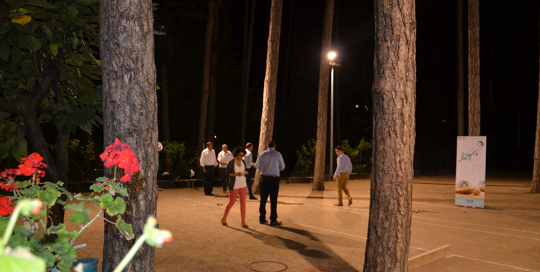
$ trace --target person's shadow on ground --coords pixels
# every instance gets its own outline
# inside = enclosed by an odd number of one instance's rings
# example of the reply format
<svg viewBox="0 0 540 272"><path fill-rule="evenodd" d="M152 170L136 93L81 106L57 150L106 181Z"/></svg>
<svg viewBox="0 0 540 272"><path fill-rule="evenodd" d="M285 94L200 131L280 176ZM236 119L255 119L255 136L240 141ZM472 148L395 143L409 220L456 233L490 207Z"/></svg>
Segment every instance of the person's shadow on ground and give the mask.
<svg viewBox="0 0 540 272"><path fill-rule="evenodd" d="M316 243L315 244L308 246L294 240L266 233L252 229L239 229L228 226L229 228L249 235L256 239L261 240L265 244L276 248L293 250L304 256L304 259L311 263L314 267L328 271L359 271L352 266L335 253L322 242L308 231L287 227L280 226L275 229L281 229L295 233L309 238ZM340 238L336 237L334 238L338 239Z"/></svg>

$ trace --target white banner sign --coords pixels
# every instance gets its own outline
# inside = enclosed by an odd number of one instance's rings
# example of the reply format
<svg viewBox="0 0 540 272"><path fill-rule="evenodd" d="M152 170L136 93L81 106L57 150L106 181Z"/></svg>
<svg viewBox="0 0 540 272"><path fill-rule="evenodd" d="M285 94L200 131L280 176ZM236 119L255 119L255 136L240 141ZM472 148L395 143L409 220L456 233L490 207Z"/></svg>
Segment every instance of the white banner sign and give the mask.
<svg viewBox="0 0 540 272"><path fill-rule="evenodd" d="M455 193L455 205L477 207L484 208L485 192L486 154L486 136L474 136L468 137L458 136L457 141L456 180Z"/></svg>

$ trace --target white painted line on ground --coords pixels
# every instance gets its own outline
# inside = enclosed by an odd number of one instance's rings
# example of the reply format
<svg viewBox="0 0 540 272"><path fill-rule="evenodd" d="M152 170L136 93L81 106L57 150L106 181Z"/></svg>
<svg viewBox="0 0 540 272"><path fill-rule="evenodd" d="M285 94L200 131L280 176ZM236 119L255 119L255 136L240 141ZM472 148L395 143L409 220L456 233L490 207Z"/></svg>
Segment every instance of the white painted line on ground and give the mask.
<svg viewBox="0 0 540 272"><path fill-rule="evenodd" d="M450 222L464 224L479 226L484 227L489 227L494 228L507 230L512 231L529 233L538 234L540 234L540 232L536 232L523 230L507 228L491 226L489 225L485 225L470 223L456 221L450 220L439 219L417 216L413 214L414 218L419 218L433 220L446 222Z"/></svg>
<svg viewBox="0 0 540 272"><path fill-rule="evenodd" d="M536 270L532 270L524 268L508 265L503 264L489 261L484 260L480 259L465 257L466 256L456 255L452 254L453 257L456 257L470 260L482 262L495 265L511 268L523 271L538 272L540 272L540 271Z"/></svg>
<svg viewBox="0 0 540 272"><path fill-rule="evenodd" d="M479 232L483 233L499 235L503 236L514 237L518 238L525 239L540 241L540 239L533 238L520 236L506 234L494 232L484 231L480 230L476 230L468 228L454 227L453 226L441 225L429 223L414 221L412 222L421 224L430 225L434 226L451 228L465 230Z"/></svg>

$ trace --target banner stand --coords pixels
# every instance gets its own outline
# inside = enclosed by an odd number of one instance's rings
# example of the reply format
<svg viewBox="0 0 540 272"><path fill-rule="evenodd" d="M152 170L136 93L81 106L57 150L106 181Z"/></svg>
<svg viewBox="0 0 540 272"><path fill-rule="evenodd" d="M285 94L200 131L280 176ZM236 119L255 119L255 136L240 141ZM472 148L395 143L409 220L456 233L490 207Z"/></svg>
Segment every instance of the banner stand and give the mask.
<svg viewBox="0 0 540 272"><path fill-rule="evenodd" d="M457 136L456 176L455 197L455 205L460 206L476 208L484 208L485 194L486 153L486 136Z"/></svg>

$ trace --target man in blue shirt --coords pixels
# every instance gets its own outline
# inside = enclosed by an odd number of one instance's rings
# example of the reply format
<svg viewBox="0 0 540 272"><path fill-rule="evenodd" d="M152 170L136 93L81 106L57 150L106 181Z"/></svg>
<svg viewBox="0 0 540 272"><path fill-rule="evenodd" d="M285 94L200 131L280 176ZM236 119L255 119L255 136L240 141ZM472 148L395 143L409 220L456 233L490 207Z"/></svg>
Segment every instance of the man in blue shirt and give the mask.
<svg viewBox="0 0 540 272"><path fill-rule="evenodd" d="M281 225L282 222L277 221L277 201L279 189L279 181L280 172L286 168L281 153L275 150L275 143L271 140L268 144L268 149L260 154L254 167L261 171L260 192L260 209L259 207L260 216L259 220L261 224L267 223L266 216L266 203L269 195L271 204L270 225Z"/></svg>
<svg viewBox="0 0 540 272"><path fill-rule="evenodd" d="M349 176L352 171L352 164L350 158L345 154L344 154L341 146L336 146L335 151L337 158L337 166L334 174L333 181L337 181L338 199L338 203L334 204L334 206L343 206L342 199L342 189L347 196L349 201L348 203L349 207L352 203L352 198L346 186L349 179Z"/></svg>

